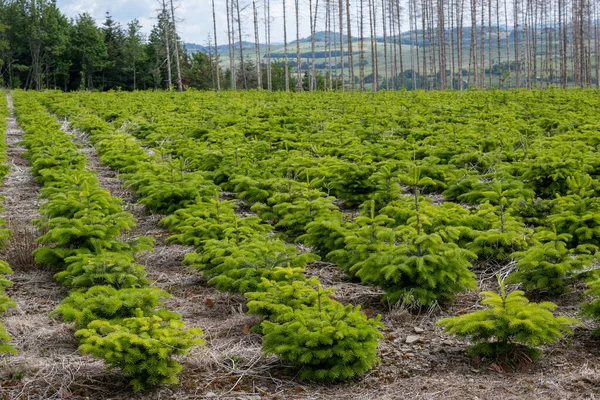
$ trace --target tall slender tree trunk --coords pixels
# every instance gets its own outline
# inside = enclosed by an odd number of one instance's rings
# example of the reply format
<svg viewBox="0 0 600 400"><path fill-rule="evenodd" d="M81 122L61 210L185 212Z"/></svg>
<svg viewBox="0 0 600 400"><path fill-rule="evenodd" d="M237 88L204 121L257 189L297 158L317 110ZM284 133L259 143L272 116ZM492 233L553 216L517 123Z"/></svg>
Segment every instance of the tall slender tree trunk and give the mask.
<svg viewBox="0 0 600 400"><path fill-rule="evenodd" d="M476 9L477 5L476 0L471 0L471 47L470 51L471 55L470 59L472 60L473 66L473 81L474 87L479 88L479 81L477 49L477 30L476 25L477 17L477 13Z"/></svg>
<svg viewBox="0 0 600 400"><path fill-rule="evenodd" d="M531 7L531 0L526 0L525 7L524 29L525 37L525 50L526 56L525 60L527 73L526 80L526 88L531 89L532 82L531 80L532 76L531 71L531 31L530 27Z"/></svg>
<svg viewBox="0 0 600 400"><path fill-rule="evenodd" d="M445 90L447 87L447 74L446 51L445 21L444 6L444 0L438 0L438 20L439 42L439 49L440 66L439 70L440 74L440 86L441 90Z"/></svg>
<svg viewBox="0 0 600 400"><path fill-rule="evenodd" d="M170 41L169 26L168 28L169 21L168 14L166 5L165 0L162 0L163 12L164 17L165 15L164 30L164 37L167 61L167 80L168 90L172 90L172 84L171 61Z"/></svg>
<svg viewBox="0 0 600 400"><path fill-rule="evenodd" d="M271 37L270 4L270 0L264 0L264 12L265 26L266 48L267 70L267 89L272 92L272 71L271 48L271 42L270 44Z"/></svg>
<svg viewBox="0 0 600 400"><path fill-rule="evenodd" d="M361 91L365 91L365 80L364 45L364 0L359 0L360 8L359 15L360 23L360 27L359 32L360 36L359 43L359 83Z"/></svg>
<svg viewBox="0 0 600 400"><path fill-rule="evenodd" d="M255 39L256 59L257 81L258 89L262 89L262 84L261 61L261 56L259 38L258 17L255 0L253 0L254 27Z"/></svg>
<svg viewBox="0 0 600 400"><path fill-rule="evenodd" d="M489 72L488 77L488 87L491 88L493 84L492 77L492 68L493 64L492 53L492 0L488 0L488 36L487 34L488 41L488 68Z"/></svg>
<svg viewBox="0 0 600 400"><path fill-rule="evenodd" d="M513 11L514 19L514 28L513 32L514 38L514 47L515 69L515 79L516 83L515 84L518 89L520 86L520 72L519 49L519 5L518 0L513 0L514 4L514 13Z"/></svg>
<svg viewBox="0 0 600 400"><path fill-rule="evenodd" d="M375 57L374 58L374 67L375 73L374 75L375 79L374 80L376 91L379 91L380 87L379 82L379 57L377 35L378 30L377 27L377 1L373 0L373 33L374 53Z"/></svg>
<svg viewBox="0 0 600 400"><path fill-rule="evenodd" d="M285 85L285 89L288 93L290 89L289 70L288 56L287 35L287 31L286 8L286 2L287 1L283 0L283 11L284 45L284 63Z"/></svg>
<svg viewBox="0 0 600 400"><path fill-rule="evenodd" d="M396 14L398 26L399 46L399 51L400 73L400 83L401 87L406 87L404 66L403 55L403 51L402 28L402 19L400 5L400 0L396 0L395 4L396 6ZM414 69L411 74L414 76ZM410 20L410 14L409 17ZM412 33L411 36L412 39Z"/></svg>
<svg viewBox="0 0 600 400"><path fill-rule="evenodd" d="M425 0L421 0L421 15L422 37L422 57L423 65L422 70L425 81L423 84L423 89L429 89L429 73L427 65L427 53L431 51L431 44L428 39L427 35L429 30L426 23L428 18L427 13L428 8Z"/></svg>
<svg viewBox="0 0 600 400"><path fill-rule="evenodd" d="M348 73L350 82L350 86L351 90L355 90L354 73L354 67L353 48L353 44L351 26L351 17L350 0L346 0L347 31L348 53Z"/></svg>
<svg viewBox="0 0 600 400"><path fill-rule="evenodd" d="M594 37L595 59L595 66L594 71L595 69L596 88L600 88L600 45L598 25L598 3L594 1L593 21L594 19Z"/></svg>
<svg viewBox="0 0 600 400"><path fill-rule="evenodd" d="M369 15L370 21L371 43L371 54L372 76L372 91L378 91L378 81L377 60L376 35L375 25L376 15L374 7L375 0L369 0Z"/></svg>
<svg viewBox="0 0 600 400"><path fill-rule="evenodd" d="M332 62L331 41L332 29L331 20L331 16L332 12L331 7L331 0L326 0L326 40L328 72L329 76L328 77L329 86L329 90L333 90L333 73Z"/></svg>
<svg viewBox="0 0 600 400"><path fill-rule="evenodd" d="M212 83L212 88L215 89L216 87L216 82L214 61L212 51L212 42L210 34L208 37L208 44L209 44L208 48L209 64Z"/></svg>
<svg viewBox="0 0 600 400"><path fill-rule="evenodd" d="M418 25L418 21L416 8L417 4L417 0L409 0L409 5L412 5L412 13L409 12L409 16L412 15L411 22L412 20L411 33L411 61L413 91L421 87L421 77L419 57L419 47L417 29ZM413 48L416 48L416 57L413 51ZM417 73L415 76L415 64L417 68ZM414 37L412 33L412 32L414 32Z"/></svg>
<svg viewBox="0 0 600 400"><path fill-rule="evenodd" d="M228 41L228 46L230 65L230 71L231 79L230 86L232 90L236 88L235 64L234 49L234 40L231 40L234 38L233 31L233 25L232 6L231 8L229 0L226 0L227 16ZM234 0L231 0L232 5Z"/></svg>
<svg viewBox="0 0 600 400"><path fill-rule="evenodd" d="M388 14L389 16L388 23L390 30L390 55L392 59L391 67L392 86L392 90L396 90L397 88L398 69L397 50L397 44L398 34L396 31L397 27L396 24L397 18L396 13L395 4L394 0L387 0L387 6L390 11Z"/></svg>
<svg viewBox="0 0 600 400"><path fill-rule="evenodd" d="M240 65L242 81L242 89L248 89L247 82L246 70L244 62L243 48L243 44L241 24L240 8L239 4L239 0L235 0L236 2L237 19L238 29L239 46L240 54Z"/></svg>
<svg viewBox="0 0 600 400"><path fill-rule="evenodd" d="M511 88L512 86L512 77L510 51L510 38L508 32L508 11L507 4L508 0L504 0L504 15L505 27L507 31L506 42L506 62L508 69L508 87ZM513 28L513 33L516 33L514 29Z"/></svg>
<svg viewBox="0 0 600 400"><path fill-rule="evenodd" d="M314 15L312 12L312 0L310 0L309 8L311 12L311 70L312 68L311 77L311 86L312 90L318 90L317 82L316 69L316 53L315 55L316 47L316 30L318 18L318 12L319 0L316 0L315 4Z"/></svg>
<svg viewBox="0 0 600 400"><path fill-rule="evenodd" d="M215 52L215 73L216 77L217 91L221 90L220 82L219 61L218 45L217 36L216 17L214 0L212 0L213 23L214 40Z"/></svg>
<svg viewBox="0 0 600 400"><path fill-rule="evenodd" d="M463 35L464 13L464 0L460 0L460 9L457 16L458 19L457 24L457 37L458 47L457 51L458 63L458 84L461 91L464 89L463 80L463 61L464 63L463 54L464 49L463 44L464 39Z"/></svg>
<svg viewBox="0 0 600 400"><path fill-rule="evenodd" d="M501 56L501 48L500 25L500 11L499 0L496 0L496 27L497 49L497 57L499 80L499 86L502 90L504 84L503 80L505 78L499 75L503 72L501 67L502 63Z"/></svg>
<svg viewBox="0 0 600 400"><path fill-rule="evenodd" d="M179 44L177 31L176 26L176 20L174 10L174 5L173 0L170 0L171 15L173 35L174 51L174 55L176 67L177 80L178 90L183 93L183 85L181 71L179 52Z"/></svg>
<svg viewBox="0 0 600 400"><path fill-rule="evenodd" d="M299 0L295 0L295 7L296 29L296 50L297 72L297 89L300 93L303 89L302 68L302 63L300 47L300 35L299 12Z"/></svg>
<svg viewBox="0 0 600 400"><path fill-rule="evenodd" d="M480 83L482 88L486 87L485 86L486 69L485 50L485 0L481 0L481 27L480 31L481 53L481 76Z"/></svg>
<svg viewBox="0 0 600 400"><path fill-rule="evenodd" d="M384 70L385 82L386 90L389 90L389 85L388 64L387 33L386 14L388 14L390 10L387 10L385 0L381 0L382 10L381 9L382 20L383 37L384 45Z"/></svg>
<svg viewBox="0 0 600 400"><path fill-rule="evenodd" d="M344 89L344 50L343 29L344 19L343 0L339 0L339 26L340 32L339 34L340 42L341 76L341 80L342 92Z"/></svg>
<svg viewBox="0 0 600 400"><path fill-rule="evenodd" d="M336 16L336 6L335 1L332 5L331 13L332 13L333 38L334 59L334 63L336 67L335 78L335 89L337 90L339 87L338 69L337 67L338 61L337 50L338 52L337 39L337 35L335 34L336 30L337 19ZM334 1L336 0L331 0Z"/></svg>

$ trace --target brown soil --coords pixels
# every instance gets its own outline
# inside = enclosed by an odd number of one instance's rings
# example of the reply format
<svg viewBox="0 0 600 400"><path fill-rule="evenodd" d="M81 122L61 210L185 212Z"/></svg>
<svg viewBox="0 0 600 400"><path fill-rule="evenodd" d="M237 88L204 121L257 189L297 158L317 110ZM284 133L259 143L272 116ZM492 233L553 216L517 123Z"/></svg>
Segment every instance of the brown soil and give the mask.
<svg viewBox="0 0 600 400"><path fill-rule="evenodd" d="M20 305L8 314L6 323L20 352L19 356L2 358L0 377L0 397L14 398L165 399L401 399L594 399L600 392L599 342L590 338L594 323L586 320L571 338L544 348L544 358L516 372L503 367L467 357L464 350L467 343L443 335L435 323L436 319L479 309L478 296L474 293L461 294L449 308L433 307L418 314L407 305L390 307L380 302L382 291L353 282L333 264L316 263L309 267L308 274L319 276L325 287L337 287L336 297L341 301L360 304L368 315L382 314L385 338L380 345L381 362L371 372L352 382L341 384L316 384L300 381L290 369L273 357L261 354L261 337L247 330L258 320L244 313L244 297L219 292L208 286L200 274L181 266L181 259L191 248L166 244L168 233L156 225L162 216L146 214L136 203L133 194L123 186L114 172L100 165L96 153L82 134L73 132L88 157L89 167L97 172L102 186L124 200L124 207L138 217L138 225L129 236L147 235L156 238L155 251L140 257L155 285L172 294L167 306L172 310L182 314L187 325L202 327L207 344L180 358L184 367L180 377L181 384L159 388L151 392L134 394L126 387L126 380L117 372L106 372L101 361L77 354L72 328L46 316L67 293L52 280L50 273L32 265L17 270L11 295ZM19 154L20 149L13 144L9 148L11 164L22 166L14 169L1 192L9 198L17 193L31 192L28 196L12 203L30 203L29 209L16 213L10 201L5 202L8 220L29 216L17 224L22 226L35 216L36 204L35 186ZM583 299L583 288L574 286L572 293L558 299L559 311L570 316L575 316ZM496 288L494 270L479 272L480 289ZM11 137L19 137L13 122ZM415 342L407 343L408 336L414 336Z"/></svg>

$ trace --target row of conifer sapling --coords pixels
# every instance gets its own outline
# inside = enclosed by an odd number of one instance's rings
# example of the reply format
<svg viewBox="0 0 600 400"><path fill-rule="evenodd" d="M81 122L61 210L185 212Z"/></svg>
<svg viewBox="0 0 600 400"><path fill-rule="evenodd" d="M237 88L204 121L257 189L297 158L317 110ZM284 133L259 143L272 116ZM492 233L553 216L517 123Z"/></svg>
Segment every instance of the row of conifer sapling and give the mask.
<svg viewBox="0 0 600 400"><path fill-rule="evenodd" d="M124 212L119 200L100 187L95 173L86 168L86 158L73 142L72 137L61 130L61 126L41 105L33 95L22 92L14 92L17 118L24 131L25 156L29 162L36 180L41 185L40 196L45 200L40 208L40 218L34 222L41 234L37 241L41 244L34 252L36 262L54 269L56 280L70 289L70 294L52 313L75 325L80 351L102 359L111 367L119 369L130 378L130 383L136 391L162 384L177 383L177 373L183 368L172 356L186 354L193 346L203 344L199 327L186 329L180 315L166 309L162 301L168 297L167 293L151 286L143 266L135 262L135 255L152 249L152 239L141 237L128 243L118 238L134 226L136 221L130 213Z"/></svg>
<svg viewBox="0 0 600 400"><path fill-rule="evenodd" d="M385 215L375 216L375 202L371 201L370 217L361 217L355 223L345 222L332 197L312 188L309 178L305 184L291 179L254 179L240 173L246 166L237 170L233 166L227 185L246 201L254 202L253 208L264 221L274 221L288 239L304 241L325 256L329 254L348 272L367 283L378 285L386 290L388 299L396 301L408 295L424 306L438 300L448 301L455 293L474 286L475 282L468 260L477 256L447 240L448 232L427 232L422 222L428 217L420 211L421 200L417 187L427 185L418 167L411 168L405 179L414 189L414 208L401 234L384 226L391 219ZM295 250L268 235L270 229L253 217L240 218L235 214L232 203L219 200L219 188L211 182L211 172L191 170L184 159L175 159L157 149L155 157L148 157L142 148L125 133L118 139L114 137L114 128L96 116L84 112L74 119L81 129L92 132L104 161L123 172L132 186L142 196L140 202L156 212L176 212L161 222L174 232L171 242L196 245L199 251L186 256L186 261L204 272L219 289L247 293L250 298L249 309L268 317L261 329L275 318L280 321L291 320L291 314L283 319L279 315L272 316L262 304L258 310L252 296L274 290L272 283L284 282L286 287L303 278L302 269L310 259L310 254L294 257ZM471 337L475 341L492 342L487 346L476 346L473 351L486 356L503 355L560 338L576 320L552 317L552 303L532 304L525 299L522 292L506 295L503 286L500 294L483 293L492 309L484 313L474 313L471 320L460 317L440 321L448 332ZM325 369L307 365L306 360L313 364L321 362L299 345L297 339L286 330L282 336L265 336L265 350L277 353L300 367L304 376L319 379L334 379L355 376L358 372L344 368L328 374ZM388 243L390 258L381 266L381 252ZM143 158L150 160L143 168L131 168ZM292 346L285 349L280 342L287 335ZM497 313L512 316L498 323ZM125 143L125 154L112 143ZM398 237L403 238L404 248L397 248ZM348 254L362 254L366 257L349 258ZM277 268L285 265L292 267L284 272ZM312 290L323 291L317 281ZM472 321L484 331L478 332ZM507 311L505 303L514 305ZM531 348L530 356L538 354ZM278 250L273 251L274 242Z"/></svg>
<svg viewBox="0 0 600 400"><path fill-rule="evenodd" d="M243 293L248 299L248 312L264 316L264 321L254 329L263 335L263 351L275 354L298 369L301 377L315 380L330 381L348 379L368 371L378 361L377 353L381 324L380 319L368 319L358 306L344 305L333 299L333 289L324 289L317 278L307 279L303 267L319 258L311 253L303 253L270 234L272 226L261 223L259 217L241 217L236 214L234 202L221 199L220 189L203 172L188 173L183 162L158 154L150 156L141 147L138 142L125 133L116 131L96 116L78 112L69 119L74 127L90 133L90 138L100 155L101 161L121 172L121 176L139 196L139 202L152 211L172 213L160 222L173 233L169 242L196 246L196 251L187 255L185 262L204 272L210 283L220 290Z"/></svg>

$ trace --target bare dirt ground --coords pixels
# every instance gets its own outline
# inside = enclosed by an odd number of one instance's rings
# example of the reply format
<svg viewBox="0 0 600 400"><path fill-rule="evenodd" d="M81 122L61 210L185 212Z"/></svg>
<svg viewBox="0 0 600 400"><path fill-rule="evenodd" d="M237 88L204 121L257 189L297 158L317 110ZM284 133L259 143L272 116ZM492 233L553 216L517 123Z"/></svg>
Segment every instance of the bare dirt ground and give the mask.
<svg viewBox="0 0 600 400"><path fill-rule="evenodd" d="M173 295L166 304L170 309L182 314L187 325L202 327L207 344L179 360L184 366L180 378L182 384L159 388L151 392L133 394L118 371L106 372L102 362L78 353L72 327L46 316L66 295L66 291L55 283L50 273L30 262L16 266L15 285L8 293L20 306L7 314L6 322L20 356L0 358L0 398L143 399L402 399L593 399L600 397L600 343L590 336L595 324L587 319L571 338L544 348L544 358L518 372L506 370L497 365L471 359L465 355L465 342L443 335L434 322L441 317L478 310L478 296L474 293L461 294L449 308L432 308L417 316L402 306L390 307L380 302L382 292L378 290L352 282L333 264L317 263L309 267L308 274L319 276L325 286L338 288L336 296L340 301L360 304L368 315L382 314L385 327L379 353L381 361L371 372L352 382L330 385L301 382L290 369L273 357L261 354L261 337L248 331L259 320L244 313L245 301L243 297L219 292L208 286L200 274L181 266L181 259L191 248L166 244L167 232L156 225L162 216L146 214L113 171L100 165L96 154L83 134L70 131L87 156L89 168L97 171L101 185L123 200L124 207L138 218L138 225L129 236L147 235L156 238L155 251L140 258L154 284ZM17 144L21 134L13 121L9 121L9 160L13 169L0 193L7 197L5 217L31 242L35 234L29 222L37 210L36 187L20 154L24 151ZM583 287L574 287L571 293L560 298L558 302L560 313L575 316L583 299ZM496 288L494 275L486 271L480 273L480 289Z"/></svg>

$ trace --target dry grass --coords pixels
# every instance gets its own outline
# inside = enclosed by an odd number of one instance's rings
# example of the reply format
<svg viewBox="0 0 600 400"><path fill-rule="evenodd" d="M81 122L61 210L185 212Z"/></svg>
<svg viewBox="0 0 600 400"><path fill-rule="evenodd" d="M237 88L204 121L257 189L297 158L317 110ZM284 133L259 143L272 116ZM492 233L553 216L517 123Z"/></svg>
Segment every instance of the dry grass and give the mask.
<svg viewBox="0 0 600 400"><path fill-rule="evenodd" d="M22 221L8 220L7 223L7 227L11 233L11 238L9 239L3 252L3 259L7 261L12 268L16 270L29 268L36 263L35 262L32 252L39 246L36 242L37 234L37 230L30 224L23 224Z"/></svg>

